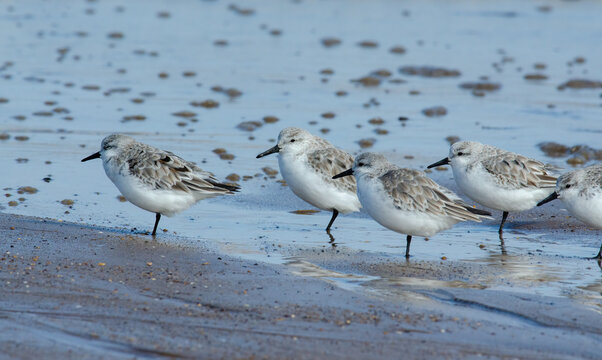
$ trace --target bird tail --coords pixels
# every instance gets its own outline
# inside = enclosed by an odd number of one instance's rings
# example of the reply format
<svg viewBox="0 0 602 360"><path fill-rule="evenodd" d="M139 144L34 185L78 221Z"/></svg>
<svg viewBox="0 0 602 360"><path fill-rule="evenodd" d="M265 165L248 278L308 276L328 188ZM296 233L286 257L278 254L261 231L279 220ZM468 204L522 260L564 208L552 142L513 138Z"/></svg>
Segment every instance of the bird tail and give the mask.
<svg viewBox="0 0 602 360"><path fill-rule="evenodd" d="M216 187L222 189L232 192L237 192L240 190L240 186L233 184L220 183L215 181L210 181L211 184Z"/></svg>
<svg viewBox="0 0 602 360"><path fill-rule="evenodd" d="M493 215L488 211L476 208L470 207L472 206L465 205L464 208L473 214L478 215L480 216L478 217L492 219L491 215Z"/></svg>

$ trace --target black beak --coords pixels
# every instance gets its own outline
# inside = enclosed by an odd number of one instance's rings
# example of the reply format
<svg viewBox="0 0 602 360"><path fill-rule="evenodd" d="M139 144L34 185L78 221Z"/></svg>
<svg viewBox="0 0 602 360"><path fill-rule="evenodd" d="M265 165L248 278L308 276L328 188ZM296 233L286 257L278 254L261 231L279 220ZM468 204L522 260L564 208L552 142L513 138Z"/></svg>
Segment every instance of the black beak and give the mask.
<svg viewBox="0 0 602 360"><path fill-rule="evenodd" d="M100 158L101 156L100 152L97 152L81 160L81 162L85 162L89 160Z"/></svg>
<svg viewBox="0 0 602 360"><path fill-rule="evenodd" d="M273 153L277 153L281 150L280 149L278 145L275 145L275 146L257 155L256 158L260 158L271 154Z"/></svg>
<svg viewBox="0 0 602 360"><path fill-rule="evenodd" d="M537 206L541 206L542 205L558 198L558 194L555 192L554 192L547 197L538 203Z"/></svg>
<svg viewBox="0 0 602 360"><path fill-rule="evenodd" d="M332 177L332 179L335 179L347 176L353 175L353 171L352 169L348 169L348 170L342 172Z"/></svg>
<svg viewBox="0 0 602 360"><path fill-rule="evenodd" d="M445 158L428 166L427 165L427 169L429 169L435 167L449 164L450 161L448 157Z"/></svg>

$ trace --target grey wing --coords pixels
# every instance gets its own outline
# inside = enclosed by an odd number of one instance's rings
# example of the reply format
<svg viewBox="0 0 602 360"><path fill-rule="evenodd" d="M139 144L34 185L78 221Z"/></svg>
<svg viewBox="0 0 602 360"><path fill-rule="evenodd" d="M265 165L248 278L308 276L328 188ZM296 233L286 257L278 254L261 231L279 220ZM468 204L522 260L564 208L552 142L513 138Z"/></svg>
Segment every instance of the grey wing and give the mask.
<svg viewBox="0 0 602 360"><path fill-rule="evenodd" d="M556 177L552 172L550 167L539 161L525 157L521 155L512 153L507 153L502 155L489 157L482 161L482 164L486 170L494 176L499 184L511 189L526 188L554 188L556 185Z"/></svg>
<svg viewBox="0 0 602 360"><path fill-rule="evenodd" d="M130 173L136 176L143 182L155 189L170 190L177 190L187 192L222 193L231 193L237 190L237 186L221 183L214 177L212 173L204 171L198 167L195 163L187 161L170 152L149 147L145 152L129 158L128 162Z"/></svg>
<svg viewBox="0 0 602 360"><path fill-rule="evenodd" d="M437 216L451 217L460 221L470 220L480 222L480 218L485 217L486 211L481 214L472 212L470 207L466 204L454 193L450 190L441 186L426 176L421 171L406 169L394 169L381 176L380 179L385 189L392 198L396 208L407 211L416 211Z"/></svg>
<svg viewBox="0 0 602 360"><path fill-rule="evenodd" d="M353 165L354 160L352 156L346 152L336 148L332 147L330 148L320 149L308 154L308 162L311 168L318 174L323 177L325 181L338 187L352 192L356 192L356 182L354 176L347 176L334 180L333 181L332 177L346 170L350 169Z"/></svg>

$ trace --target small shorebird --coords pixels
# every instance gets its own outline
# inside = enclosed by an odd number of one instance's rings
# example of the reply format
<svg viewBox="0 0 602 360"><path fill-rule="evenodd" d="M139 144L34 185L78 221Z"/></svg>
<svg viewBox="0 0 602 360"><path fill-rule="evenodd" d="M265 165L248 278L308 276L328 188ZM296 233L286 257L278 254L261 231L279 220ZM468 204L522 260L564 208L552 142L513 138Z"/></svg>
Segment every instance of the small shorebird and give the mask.
<svg viewBox="0 0 602 360"><path fill-rule="evenodd" d="M455 142L450 148L448 157L430 165L427 168L450 164L452 168L455 181L460 189L470 198L481 205L494 209L503 211L502 220L498 231L501 239L503 227L509 213L523 211L533 208L540 201L552 193L556 182L556 177L550 173L550 167L539 161L514 153L503 150L493 146L470 141Z"/></svg>
<svg viewBox="0 0 602 360"><path fill-rule="evenodd" d="M602 164L597 164L591 166L564 174L558 177L555 191L549 196L536 205L540 206L557 198L560 199L571 215L591 226L595 228L602 229ZM594 259L602 259L602 244L600 250Z"/></svg>
<svg viewBox="0 0 602 360"><path fill-rule="evenodd" d="M326 140L311 134L305 130L293 127L282 129L279 135L277 145L257 155L257 159L273 153L278 153L279 168L283 178L294 193L303 200L320 209L332 212L332 217L326 229L327 234L339 213L347 213L359 211L361 206L356 193L356 184L355 179L351 178L341 181L333 181L332 177L353 164L353 157L344 151L336 148Z"/></svg>
<svg viewBox="0 0 602 360"><path fill-rule="evenodd" d="M356 158L352 168L338 174L333 179L354 175L358 185L358 196L363 207L378 223L391 230L407 235L406 257L409 257L410 245L412 236L419 236L430 237L443 230L449 229L456 223L469 220L479 222L484 218L489 218L490 212L474 208L465 203L452 191L438 184L426 176L423 171L401 168L391 163L381 154L367 152L360 155Z"/></svg>
<svg viewBox="0 0 602 360"><path fill-rule="evenodd" d="M240 187L218 182L211 173L201 170L195 163L187 161L169 152L136 141L131 137L120 134L113 134L104 138L101 144L101 150L81 160L83 162L101 157L106 174L128 201L145 210L156 213L156 218L152 234L155 237L157 228L161 215L171 216L188 208L200 200L226 194L233 194Z"/></svg>

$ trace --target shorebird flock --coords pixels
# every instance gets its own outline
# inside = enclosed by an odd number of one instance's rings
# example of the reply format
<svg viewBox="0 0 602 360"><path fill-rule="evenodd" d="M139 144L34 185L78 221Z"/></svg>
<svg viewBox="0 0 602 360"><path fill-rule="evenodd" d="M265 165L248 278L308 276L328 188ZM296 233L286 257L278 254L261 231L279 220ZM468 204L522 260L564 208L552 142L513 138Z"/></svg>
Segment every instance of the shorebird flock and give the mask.
<svg viewBox="0 0 602 360"><path fill-rule="evenodd" d="M366 152L355 157L303 129L291 127L281 130L276 145L259 154L257 159L277 152L280 173L295 195L317 208L333 213L326 230L332 241L331 228L339 213L345 214L358 211L362 208L377 222L388 229L406 235L406 257L410 257L410 244L413 236L430 237L462 221L479 221L492 218L490 212L470 205L453 192L430 179L424 171L399 167L389 162L382 154ZM489 145L468 141L452 143L447 157L427 167L451 165L456 184L467 197L479 204L503 213L498 232L501 238L508 213L528 210L559 198L572 216L595 228L602 228L602 163L556 176L555 169L539 161ZM190 207L201 200L221 195L231 195L239 190L239 186L218 181L212 174L172 153L141 143L126 135L114 134L103 138L100 151L85 158L81 162L101 158L107 176L129 202L156 215L152 235L155 236L161 215L172 216ZM602 259L602 247L595 258Z"/></svg>

